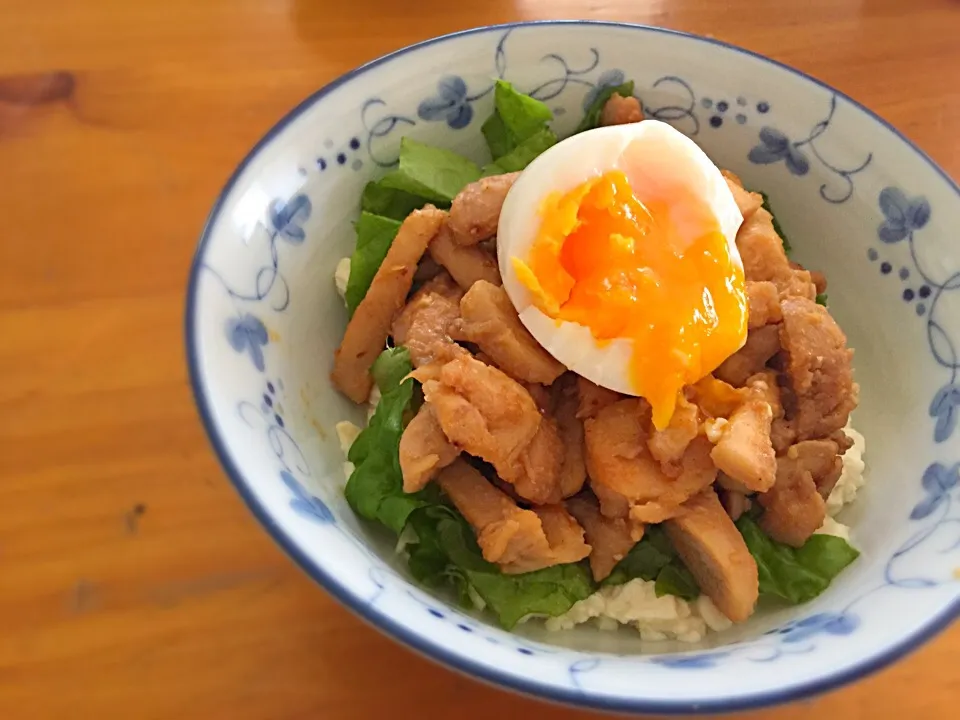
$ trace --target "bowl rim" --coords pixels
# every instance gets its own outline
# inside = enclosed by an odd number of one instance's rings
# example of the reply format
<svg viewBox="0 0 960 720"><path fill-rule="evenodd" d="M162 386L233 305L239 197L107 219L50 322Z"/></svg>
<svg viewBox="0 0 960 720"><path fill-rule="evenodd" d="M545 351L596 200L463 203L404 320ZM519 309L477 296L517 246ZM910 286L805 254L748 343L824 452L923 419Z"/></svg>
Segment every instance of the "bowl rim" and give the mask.
<svg viewBox="0 0 960 720"><path fill-rule="evenodd" d="M428 637L409 630L387 614L353 596L337 579L303 551L259 502L230 452L211 411L211 401L199 365L197 318L199 275L207 246L226 199L249 163L291 123L330 92L376 67L424 47L468 36L515 28L545 26L579 26L610 27L653 32L720 47L786 71L811 84L830 91L894 134L947 183L960 199L960 185L923 150L882 117L854 99L817 78L774 59L724 41L687 32L636 23L596 20L533 20L480 26L435 37L390 52L344 73L301 101L281 118L259 139L237 166L220 191L203 226L189 272L185 310L185 343L190 384L203 427L223 469L246 505L274 541L308 575L349 610L396 641L430 659L473 678L536 698L595 710L666 715L726 713L772 706L830 691L874 673L915 650L960 617L960 599L896 644L846 669L814 679L788 689L764 691L732 698L720 697L706 701L660 700L593 694L587 690L558 688L475 660L443 648Z"/></svg>

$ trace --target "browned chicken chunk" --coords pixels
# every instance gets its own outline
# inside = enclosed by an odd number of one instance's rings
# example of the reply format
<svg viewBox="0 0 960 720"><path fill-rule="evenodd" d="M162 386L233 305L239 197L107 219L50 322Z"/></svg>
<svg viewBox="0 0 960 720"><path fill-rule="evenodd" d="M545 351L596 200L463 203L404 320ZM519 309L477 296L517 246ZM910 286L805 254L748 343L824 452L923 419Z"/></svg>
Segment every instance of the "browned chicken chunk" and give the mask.
<svg viewBox="0 0 960 720"><path fill-rule="evenodd" d="M857 404L859 388L853 380L852 363L853 351L847 348L845 335L824 307L804 298L786 298L782 304L784 320L780 335L786 358L786 369L797 403L795 419L798 440L823 438L844 427Z"/></svg>
<svg viewBox="0 0 960 720"><path fill-rule="evenodd" d="M483 280L496 285L502 284L496 257L490 251L478 246L460 246L453 240L452 233L445 224L430 244L429 251L432 258L445 268L462 289L467 290L477 281Z"/></svg>
<svg viewBox="0 0 960 720"><path fill-rule="evenodd" d="M778 323L782 320L779 292L775 284L767 281L746 281L746 289L748 304L748 328L752 329L773 323Z"/></svg>
<svg viewBox="0 0 960 720"><path fill-rule="evenodd" d="M585 530L586 538L592 549L589 560L594 581L599 582L608 577L614 568L643 536L643 526L633 523L623 518L610 518L603 515L595 498L586 493L581 496L570 498L566 504L569 511Z"/></svg>
<svg viewBox="0 0 960 720"><path fill-rule="evenodd" d="M444 492L474 529L484 558L489 562L497 563L505 574L515 574L529 572L558 564L576 562L588 556L591 549L584 541L584 531L573 517L560 505L544 506L529 510L519 508L514 501L487 481L481 473L461 459L441 471L437 480Z"/></svg>
<svg viewBox="0 0 960 720"><path fill-rule="evenodd" d="M762 400L753 399L745 403L731 415L728 422L724 427L720 438L711 452L711 458L718 469L750 491L765 492L773 485L776 477L777 464L770 436L773 415L770 406Z"/></svg>
<svg viewBox="0 0 960 720"><path fill-rule="evenodd" d="M725 511L712 488L707 488L684 504L683 513L666 522L664 526L668 536L677 552L696 580L699 587L729 619L740 623L752 615L759 593L757 566L741 535Z"/></svg>
<svg viewBox="0 0 960 720"><path fill-rule="evenodd" d="M477 533L477 539L484 558L489 562L507 565L523 561L530 558L541 558L550 555L550 548L540 518L532 511L519 508L514 501L487 481L481 473L461 458L440 472L437 481L443 491Z"/></svg>
<svg viewBox="0 0 960 720"><path fill-rule="evenodd" d="M750 281L769 281L774 283L782 296L795 296L806 297L813 301L815 294L815 288L808 271L792 268L784 251L781 239L773 227L771 214L761 207L753 213L741 226L737 234L736 243L742 259L746 279Z"/></svg>
<svg viewBox="0 0 960 720"><path fill-rule="evenodd" d="M446 272L442 272L417 291L394 321L392 331L395 344L405 346L409 351L412 364L417 367L437 361L446 362L456 355L467 351L455 344L451 334L457 332L460 315L460 299L463 293Z"/></svg>
<svg viewBox="0 0 960 720"><path fill-rule="evenodd" d="M572 376L567 375L554 384L555 408L554 414L564 451L560 477L561 493L563 497L570 497L581 490L586 480L586 471L583 422L576 416L579 403L576 383L572 381Z"/></svg>
<svg viewBox="0 0 960 720"><path fill-rule="evenodd" d="M738 207L745 221L751 217L762 206L763 200L762 196L758 193L751 192L744 189L738 176L726 170L720 170L724 177Z"/></svg>
<svg viewBox="0 0 960 720"><path fill-rule="evenodd" d="M576 378L579 402L577 413L577 417L583 419L594 417L602 409L626 397L617 392L597 385L579 375Z"/></svg>
<svg viewBox="0 0 960 720"><path fill-rule="evenodd" d="M714 373L717 378L736 387L742 387L750 376L762 371L765 367L767 362L780 350L780 325L768 325L749 331L745 345L721 364Z"/></svg>
<svg viewBox="0 0 960 720"><path fill-rule="evenodd" d="M404 430L399 445L399 461L403 479L403 489L407 494L421 490L443 468L451 464L461 452L451 444L443 432L437 420L432 405L425 403Z"/></svg>
<svg viewBox="0 0 960 720"><path fill-rule="evenodd" d="M752 503L749 497L744 493L726 489L722 487L716 487L719 498L724 509L733 521L735 522L746 512L750 509Z"/></svg>
<svg viewBox="0 0 960 720"><path fill-rule="evenodd" d="M475 283L462 298L460 305L462 320L461 330L465 339L477 345L502 370L518 381L550 385L565 371L565 367L561 364L540 345L522 324L510 299L502 287L481 280Z"/></svg>
<svg viewBox="0 0 960 720"><path fill-rule="evenodd" d="M448 224L455 242L463 246L474 245L496 235L501 209L507 194L521 173L516 172L483 178L466 186L453 200L449 214Z"/></svg>
<svg viewBox="0 0 960 720"><path fill-rule="evenodd" d="M500 477L513 485L518 495L535 504L550 504L557 503L562 499L561 474L564 457L564 448L555 421L548 417L543 417L537 432L529 444L520 454L516 463L508 467L501 465L496 466Z"/></svg>
<svg viewBox="0 0 960 720"><path fill-rule="evenodd" d="M781 458L778 462L776 481L773 487L765 493L756 496L758 501L765 510L759 521L760 527L774 540L796 547L802 546L806 541L823 523L825 516L825 501L818 491L814 480L809 470L800 463L791 461L783 462Z"/></svg>
<svg viewBox="0 0 960 720"><path fill-rule="evenodd" d="M638 399L625 399L605 408L585 423L586 452L588 473L604 513L608 514L607 499L611 497L607 490L626 499L631 520L646 523L656 523L674 515L685 500L713 482L717 472L709 456L711 445L705 438L697 438L688 445L681 462L681 470L675 478L666 475L646 447L647 435L645 428L649 421L649 406ZM623 507L618 506L616 515L620 515Z"/></svg>
<svg viewBox="0 0 960 720"><path fill-rule="evenodd" d="M790 446L785 453L777 459L778 467L791 474L805 471L810 473L819 493L824 499L828 498L841 475L843 466L839 446L833 439L803 441Z"/></svg>
<svg viewBox="0 0 960 720"><path fill-rule="evenodd" d="M505 574L531 572L548 566L578 562L591 554L591 547L584 539L585 531L563 505L553 504L534 507L533 511L539 517L550 548L549 554L544 557L517 561L502 568Z"/></svg>
<svg viewBox="0 0 960 720"><path fill-rule="evenodd" d="M330 377L337 388L356 403L366 403L373 381L369 371L375 359L384 349L394 318L403 306L410 290L418 264L432 238L436 235L447 214L428 204L422 209L413 212L405 219L363 299L348 324L342 341L334 356L334 367Z"/></svg>
<svg viewBox="0 0 960 720"><path fill-rule="evenodd" d="M699 412L698 407L681 395L678 399L677 406L668 426L662 430L652 429L647 444L651 454L660 464L665 474L674 477L681 471L681 461L688 446L699 433Z"/></svg>
<svg viewBox="0 0 960 720"><path fill-rule="evenodd" d="M629 124L642 121L644 117L639 100L633 96L624 97L614 92L604 105L601 112L600 125L607 126Z"/></svg>
<svg viewBox="0 0 960 720"><path fill-rule="evenodd" d="M438 369L434 366L425 366L415 371L414 376L421 380L425 399L433 406L442 429L452 443L463 450L492 464L502 479L509 481L516 476L520 456L533 440L541 425L541 414L529 393L518 383L500 371L468 355L462 355Z"/></svg>

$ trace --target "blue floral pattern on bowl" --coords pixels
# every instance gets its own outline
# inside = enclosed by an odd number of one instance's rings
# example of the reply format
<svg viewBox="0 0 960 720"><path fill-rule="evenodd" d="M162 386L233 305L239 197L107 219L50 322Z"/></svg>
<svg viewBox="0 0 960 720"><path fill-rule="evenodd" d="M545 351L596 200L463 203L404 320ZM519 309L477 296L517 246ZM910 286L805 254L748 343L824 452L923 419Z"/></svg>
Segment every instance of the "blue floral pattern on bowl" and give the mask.
<svg viewBox="0 0 960 720"><path fill-rule="evenodd" d="M404 57L425 58L409 89L394 79L355 83L388 72L402 57L389 58L321 94L294 113L320 125L283 123L254 154L269 154L273 144L300 131L289 173L258 170L254 182L238 171L206 230L191 280L187 322L191 375L207 430L239 491L283 546L327 589L393 635L453 666L496 682L558 700L607 709L647 712L727 711L788 699L862 673L863 663L850 662L807 683L782 685L797 662L830 665L848 643L870 645L869 658L888 660L953 616L958 607L960 466L954 443L960 405L958 345L948 301L960 291L960 270L932 266L917 249L959 221L958 190L920 160L902 189L889 184L889 160L873 153L891 141L879 121L836 92L807 80L801 104L781 94L760 98L713 70L712 53L744 63L773 79L789 71L722 44L651 29L611 25L552 23L475 31L413 48ZM601 88L632 79L647 116L668 122L701 141L747 180L753 168L812 213L811 197L826 215L840 206L865 208L864 195L877 218L866 257L872 262L885 252L881 274L901 264L900 279L916 276L925 284L914 294L925 303L926 343L910 347L911 358L947 372L934 382L923 372L924 408L934 426L901 480L911 497L880 556L865 556L849 570L851 588L829 592L768 631L713 650L633 656L569 649L498 630L409 584L370 548L373 542L342 499L338 451L328 427L349 410L332 392L306 388L302 367L313 367L312 382L323 382L330 347L322 347L305 363L291 364L285 354L312 341L313 324L290 319L326 315L342 328L343 310L337 310L327 276L303 268L349 251L350 238L329 239L328 226L350 227L343 200L357 197L366 179L396 165L399 138L406 134L452 146L476 133L491 108L493 82L499 77L549 103L560 120L572 123ZM254 186L267 193L256 229L238 239L225 220ZM697 70L673 68L670 54L651 59L626 48L642 48L646 40L676 43L674 57L701 52ZM878 616L878 607L904 602L928 610L897 638L883 635L903 617ZM731 688L727 696L700 696L689 681L690 673L723 672ZM315 393L321 398L323 434L298 416L301 397ZM315 142L332 152L349 147L361 165L319 163ZM875 144L857 144L858 157L835 137L849 137L852 127ZM353 121L323 127L324 112ZM440 60L459 56L479 58L467 64ZM364 168L364 173L341 173L340 167ZM778 108L802 108L796 114L779 114Z"/></svg>

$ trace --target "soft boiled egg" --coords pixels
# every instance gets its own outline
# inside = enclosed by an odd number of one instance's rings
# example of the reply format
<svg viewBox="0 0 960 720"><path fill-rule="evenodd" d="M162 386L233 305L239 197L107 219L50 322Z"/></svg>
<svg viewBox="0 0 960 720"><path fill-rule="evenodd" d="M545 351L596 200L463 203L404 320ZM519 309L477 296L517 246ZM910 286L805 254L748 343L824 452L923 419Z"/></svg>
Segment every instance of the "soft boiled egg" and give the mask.
<svg viewBox="0 0 960 720"><path fill-rule="evenodd" d="M706 376L744 344L747 331L747 311L742 263L734 239L743 219L721 172L693 141L667 124L653 119L633 124L605 127L578 134L548 149L528 166L512 187L503 206L498 227L498 260L505 288L526 327L544 348L571 370L596 384L650 401L655 427L667 427L683 387Z"/></svg>

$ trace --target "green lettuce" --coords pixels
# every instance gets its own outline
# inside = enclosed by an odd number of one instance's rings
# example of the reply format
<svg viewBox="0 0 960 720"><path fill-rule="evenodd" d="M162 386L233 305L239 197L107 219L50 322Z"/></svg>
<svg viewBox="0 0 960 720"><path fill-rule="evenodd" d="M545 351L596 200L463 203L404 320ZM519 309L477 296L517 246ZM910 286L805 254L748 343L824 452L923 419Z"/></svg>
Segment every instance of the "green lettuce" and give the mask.
<svg viewBox="0 0 960 720"><path fill-rule="evenodd" d="M366 212L362 212L355 226L357 237L356 247L351 257L350 272L345 294L345 300L351 316L366 294L401 225L399 221Z"/></svg>
<svg viewBox="0 0 960 720"><path fill-rule="evenodd" d="M826 306L828 297L826 293L818 293L815 299L816 303L823 306Z"/></svg>
<svg viewBox="0 0 960 720"><path fill-rule="evenodd" d="M413 370L408 351L402 347L385 350L374 363L372 373L382 396L375 412L368 425L359 435L348 452L348 460L356 466L346 485L345 496L352 509L362 517L380 522L399 535L412 511L436 503L436 489L431 487L419 493L405 494L402 488L402 474L399 464L399 442L408 418L416 382L411 378L403 379Z"/></svg>
<svg viewBox="0 0 960 720"><path fill-rule="evenodd" d="M361 198L361 210L368 213L400 221L404 220L412 211L421 208L429 202L426 198L406 192L383 186L379 181L371 181L365 186Z"/></svg>
<svg viewBox="0 0 960 720"><path fill-rule="evenodd" d="M614 568L610 575L602 582L604 586L623 584L637 578L649 581L656 581L655 590L658 597L668 594L691 600L699 596L699 589L692 575L677 554L662 528L658 525L650 525L646 529L643 537Z"/></svg>
<svg viewBox="0 0 960 720"><path fill-rule="evenodd" d="M586 110L584 118L574 131L574 134L599 127L601 114L604 106L614 93L618 94L622 97L628 97L633 95L634 89L634 81L629 81L617 86L604 86L597 95Z"/></svg>
<svg viewBox="0 0 960 720"><path fill-rule="evenodd" d="M432 588L453 587L464 605L476 597L495 614L503 627L509 629L527 615L557 616L567 611L574 603L589 596L596 589L585 562L554 566L526 574L510 575L502 573L497 566L484 560L472 530L466 520L453 509L444 505L434 505L414 512L410 517L410 524L417 537L417 542L409 546L409 566L414 578Z"/></svg>
<svg viewBox="0 0 960 720"><path fill-rule="evenodd" d="M810 537L802 547L797 549L775 541L768 537L750 516L743 515L736 524L758 566L760 594L779 598L793 604L804 603L820 595L835 577L859 556L859 552L842 538L824 534L816 534Z"/></svg>
<svg viewBox="0 0 960 720"><path fill-rule="evenodd" d="M453 199L466 185L479 179L481 174L478 166L470 160L451 151L420 143L404 136L400 142L399 167L379 180L380 188L393 189L443 205L448 205Z"/></svg>
<svg viewBox="0 0 960 720"><path fill-rule="evenodd" d="M781 239L785 251L788 255L792 251L792 247L774 213L770 204L768 195L762 191L759 192L763 199L762 207L771 214L773 227Z"/></svg>
<svg viewBox="0 0 960 720"><path fill-rule="evenodd" d="M548 128L544 128L525 140L508 153L502 156L493 163L489 164L481 170L484 177L503 174L522 170L537 157L558 141L556 134Z"/></svg>
<svg viewBox="0 0 960 720"><path fill-rule="evenodd" d="M494 94L495 112L483 125L481 129L494 160L498 160L511 153L525 142L547 128L547 123L554 117L546 104L516 90L509 82L498 80L495 86Z"/></svg>

